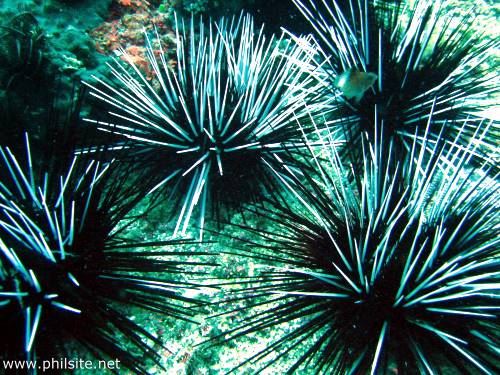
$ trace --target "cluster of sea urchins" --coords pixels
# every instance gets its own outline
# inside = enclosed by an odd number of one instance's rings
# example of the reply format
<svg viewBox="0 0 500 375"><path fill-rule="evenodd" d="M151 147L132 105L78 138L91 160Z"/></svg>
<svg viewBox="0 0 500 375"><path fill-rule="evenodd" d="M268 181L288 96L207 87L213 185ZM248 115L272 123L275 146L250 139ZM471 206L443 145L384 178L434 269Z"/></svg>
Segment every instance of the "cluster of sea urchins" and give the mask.
<svg viewBox="0 0 500 375"><path fill-rule="evenodd" d="M77 147L65 137L54 148L64 147L70 157L38 151L34 158L27 135L24 155L2 145L0 200L0 310L8 344L1 346L1 354L25 353L26 358L45 358L65 348L67 337L81 343L97 358L118 358L134 372L146 372L146 357L160 364L161 339L127 317L121 307L130 305L188 320L199 302L184 296L183 289L197 287L177 275L189 265L209 263L180 260L183 254L199 259L201 252L156 250L152 245L173 245L178 243L136 243L122 240L120 222L149 193L176 213L173 236L189 234L195 211L200 239L208 220L221 225L238 210L247 218L245 224L228 226L244 233L225 254L261 263L249 277L220 283L243 285L224 302L245 306L243 321L232 320L234 327L218 336L232 339L270 329L276 331L266 347L242 363L255 362L263 368L278 363L288 371L343 374L374 373L498 372L498 319L499 237L496 123L481 118L482 100L496 89L497 80L484 62L495 42L483 41L472 32L471 18L448 21L437 2L368 1L292 0L312 26L313 34L306 38L289 32L269 40L248 15L207 24L176 20L175 57L171 60L155 28L144 32L149 73L143 72L123 50L110 66L111 77L87 83L95 108L83 122L99 134ZM252 227L253 219L268 223L262 231Z"/></svg>
<svg viewBox="0 0 500 375"><path fill-rule="evenodd" d="M484 61L498 41L483 41L473 33L471 16L448 21L437 3L418 0L413 6L397 1L294 1L313 27L318 50L317 69L310 72L321 82L331 107L323 132L324 146L311 150L307 169L272 168L288 192L282 199L269 199L266 205L249 207L249 212L269 220L269 227L261 232L245 224L236 227L246 232L234 252L256 263L254 276L235 281L238 296L228 299L253 306L254 312L246 312L240 322L220 336L232 339L270 329L275 331L263 350L248 356L243 364L256 363L263 368L280 363L288 372L348 374L430 373L495 373L499 371L498 353L499 331L498 319L500 266L498 200L498 124L477 115L489 105L479 102L498 88L498 79ZM338 135L340 128L345 147L330 146Z"/></svg>

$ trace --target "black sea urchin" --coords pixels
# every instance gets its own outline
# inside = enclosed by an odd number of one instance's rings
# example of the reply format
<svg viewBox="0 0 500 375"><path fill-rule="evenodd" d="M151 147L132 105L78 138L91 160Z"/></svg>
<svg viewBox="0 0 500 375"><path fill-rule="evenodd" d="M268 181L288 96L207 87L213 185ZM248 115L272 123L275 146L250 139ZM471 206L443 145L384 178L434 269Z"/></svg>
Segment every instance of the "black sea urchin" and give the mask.
<svg viewBox="0 0 500 375"><path fill-rule="evenodd" d="M179 21L176 32L176 57L171 61L159 41L160 35L146 35L148 61L154 74L150 82L124 51L120 51L129 64L125 65L116 60L110 67L116 83L96 78L97 83L90 85L90 94L112 108L109 112L112 118L107 122L86 118L87 122L115 135L112 146L118 159L132 161L137 169L146 169L158 179L150 192L177 188L179 211L175 232L186 232L195 207L199 207L199 219L197 224L202 234L207 207L211 206L217 218L221 207L239 207L242 202L257 201L265 189L274 190L275 186L266 163L275 163L275 154L287 155L283 152L285 148L305 149L302 134L295 121L301 118L304 130L310 115L317 115L323 106L318 98L314 76L304 73L309 69L310 51L300 48L293 42L284 38L267 40L262 29L255 29L251 16L243 16L230 22L226 19L206 27L201 22L196 32L193 18L188 29ZM306 101L310 111L304 111Z"/></svg>
<svg viewBox="0 0 500 375"><path fill-rule="evenodd" d="M188 266L196 263L183 258L193 253L183 250L180 242L154 243L138 243L121 239L119 222L140 197L137 192L126 171L106 163L67 153L68 159L51 156L49 144L44 145L44 154L32 152L27 134L25 155L16 155L7 147L0 147L1 182L0 187L0 310L3 337L0 352L3 359L50 360L69 356L69 348L84 348L97 358L117 360L120 366L127 367L138 373L145 373L150 360L159 363L161 357L158 350L164 343L144 327L134 322L130 315L141 310L187 320L191 319L198 302L184 296L184 291L197 286L181 280L180 274L188 272ZM152 246L173 245L177 250L152 248Z"/></svg>
<svg viewBox="0 0 500 375"><path fill-rule="evenodd" d="M261 361L267 366L287 357L288 371L341 374L440 373L446 369L456 373L498 373L499 327L498 323L500 262L499 251L498 182L487 177L485 171L472 171L467 167L474 150L473 142L465 151L456 142L447 149L434 142L431 160L426 155L426 139L412 143L410 156L404 161L397 161L394 148L384 148L363 140L364 161L362 174L352 176L354 169L343 162L334 148L325 149L323 155L330 162L323 167L318 159L319 176L295 179L292 174L277 171L295 198L296 205L289 198L287 205L274 202L268 210L260 208L253 209L258 216L270 219L270 229L259 231L243 226L249 237L241 242L240 253L260 265L255 276L235 282L246 284L240 297L253 305L254 310L226 334L232 338L267 329L282 333L265 348L246 361ZM444 165L443 160L454 161Z"/></svg>
<svg viewBox="0 0 500 375"><path fill-rule="evenodd" d="M406 152L410 150L416 128L422 133L431 113L433 120L427 138L450 142L460 133L460 141L466 144L472 136L483 145L478 150L478 156L498 158L498 123L491 122L497 130L488 132L482 139L476 136L477 127L482 125L481 113L492 105L495 92L498 96L499 81L493 54L499 44L498 39L484 37L475 21L473 12L463 15L446 13L445 2L422 0L413 2L385 0L380 1L326 0L292 0L314 28L314 34L320 47L318 59L321 68L315 72L324 80L327 93L336 99L331 121L344 129L350 151L361 159L360 142L364 132L372 133L375 123L383 124L386 141L392 142L392 135L398 143L393 144Z"/></svg>

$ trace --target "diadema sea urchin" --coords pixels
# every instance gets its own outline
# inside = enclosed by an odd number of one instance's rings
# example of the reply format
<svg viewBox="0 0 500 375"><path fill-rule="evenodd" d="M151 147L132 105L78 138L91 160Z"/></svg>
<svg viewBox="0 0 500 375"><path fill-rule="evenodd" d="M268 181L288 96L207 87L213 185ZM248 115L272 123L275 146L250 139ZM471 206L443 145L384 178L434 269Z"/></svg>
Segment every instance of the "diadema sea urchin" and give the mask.
<svg viewBox="0 0 500 375"><path fill-rule="evenodd" d="M86 350L96 358L118 360L121 368L126 367L137 373L146 373L151 361L160 364L162 340L131 318L132 311L141 311L189 320L195 315L192 309L200 303L184 296L183 290L196 288L195 284L182 281L180 274L196 263L186 259L192 252L182 250L182 244L178 242L141 243L121 238L122 227L118 225L125 215L143 197L139 182L130 180L128 170L119 168L113 163L91 160L82 155L73 157L72 153L58 154L57 148L71 142L57 144L55 154L50 152L50 143L44 144L43 151L38 150L33 154L27 134L25 153L16 156L7 146L0 147L0 311L3 340L0 346L0 354L4 359L39 360L67 357L72 350ZM78 357L86 358L81 351ZM175 246L175 251L165 245Z"/></svg>
<svg viewBox="0 0 500 375"><path fill-rule="evenodd" d="M236 281L237 296L251 305L244 318L225 334L230 339L267 329L275 333L267 347L248 358L247 362L259 362L264 368L279 361L289 372L302 371L339 374L440 373L446 370L459 373L497 373L498 367L499 251L498 182L488 178L485 170L472 171L468 164L474 152L474 142L465 151L458 140L449 148L433 143L414 141L408 158L397 160L394 147L382 148L368 141L367 135L362 142L364 158L362 175L355 173L352 166L341 160L335 148L323 149L326 165L317 157L319 175L295 177L295 173L276 171L293 196L284 203L274 202L267 208L251 208L259 217L269 219L270 227L266 230L258 230L244 225L238 253L259 265L254 276ZM428 159L428 146L433 157Z"/></svg>
<svg viewBox="0 0 500 375"><path fill-rule="evenodd" d="M431 114L433 120L426 139L439 138L445 142L457 139L465 145L471 137L482 144L477 150L477 155L496 163L498 158L498 123L480 118L482 113L493 106L500 86L495 63L494 51L498 49L498 39L485 37L483 28L477 24L473 10L455 9L453 13L445 1L420 0L412 2L406 1L292 0L314 29L313 34L319 46L317 60L319 67L315 73L324 83L325 95L334 98L330 121L343 129L348 145L348 151L362 160L360 140L366 132L373 137L374 124L383 124L385 140L391 142L403 152L409 152L416 129L421 137ZM496 128L483 137L476 136L478 127L485 128L485 122Z"/></svg>
<svg viewBox="0 0 500 375"><path fill-rule="evenodd" d="M111 142L117 159L132 161L137 169L146 169L158 179L151 191L177 190L179 211L175 232L185 233L195 207L199 207L198 227L203 231L206 210L210 204L216 218L221 212L220 207L239 207L242 202L257 201L263 191L277 189L266 163L275 163L275 154L281 154L285 148L300 150L306 146L302 140L302 131L296 126L296 120L301 119L306 131L309 116L317 114L323 106L317 96L313 76L306 73L309 68L310 52L283 38L267 40L262 28L255 30L251 17L243 16L229 21L224 19L207 27L201 23L196 31L193 18L189 28L178 22L176 32L176 58L171 62L159 41L160 35L146 35L147 59L155 76L149 82L124 51L120 51L129 65L117 61L109 67L116 81L96 79L97 83L90 85L90 94L111 107L109 122L86 118L87 122L96 124L98 128L116 136ZM308 112L304 111L306 100L309 106Z"/></svg>

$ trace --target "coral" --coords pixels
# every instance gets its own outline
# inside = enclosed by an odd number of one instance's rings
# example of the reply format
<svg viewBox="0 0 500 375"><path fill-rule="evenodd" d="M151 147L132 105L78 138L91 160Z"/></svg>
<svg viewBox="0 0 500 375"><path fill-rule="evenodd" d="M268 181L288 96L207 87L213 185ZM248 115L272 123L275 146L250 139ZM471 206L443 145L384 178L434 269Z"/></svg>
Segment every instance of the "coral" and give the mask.
<svg viewBox="0 0 500 375"><path fill-rule="evenodd" d="M112 8L110 19L89 32L95 42L95 48L102 54L108 55L120 49L124 49L136 65L151 79L153 76L152 68L148 61L145 46L145 31L152 32L153 28L158 31L158 35L161 35L161 42L167 50L173 48L175 37L172 30L168 25L170 24L167 14L157 10L151 10L149 2L139 1L116 2ZM125 60L125 58L122 54L121 58Z"/></svg>
<svg viewBox="0 0 500 375"><path fill-rule="evenodd" d="M115 51L120 47L137 46L143 46L145 41L143 29L146 27L151 31L153 23L164 34L168 33L165 24L166 19L163 13L150 10L144 3L138 6L118 4L112 8L110 19L92 30L90 34L95 41L97 50L103 53L108 54Z"/></svg>

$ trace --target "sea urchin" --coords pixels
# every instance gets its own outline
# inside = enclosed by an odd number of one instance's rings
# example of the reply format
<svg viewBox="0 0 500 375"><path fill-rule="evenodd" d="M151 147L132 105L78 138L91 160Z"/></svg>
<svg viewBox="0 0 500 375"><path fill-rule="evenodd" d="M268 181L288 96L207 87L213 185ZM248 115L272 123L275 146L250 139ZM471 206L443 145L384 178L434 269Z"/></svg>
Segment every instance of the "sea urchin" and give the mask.
<svg viewBox="0 0 500 375"><path fill-rule="evenodd" d="M435 373L447 368L462 373L477 371L498 373L498 308L499 253L498 182L487 177L485 171L473 171L467 166L474 151L474 142L464 151L456 141L448 152L439 142L428 145L425 140L414 140L408 159L398 160L393 147L384 148L369 142L367 135L363 143L363 174L357 174L351 165L342 162L335 148L323 149L327 164L316 157L319 173L315 176L276 171L293 196L284 203L272 202L268 209L257 207L250 209L271 224L268 230L258 230L242 225L246 239L240 239L237 253L259 264L257 275L234 282L242 285L240 298L249 302L255 312L246 312L246 317L225 334L232 338L267 329L275 329L285 323L282 334L261 351L250 357L247 361L267 361L267 366L288 355L289 372L313 368L315 372L342 374ZM433 157L428 159L428 147L432 148Z"/></svg>
<svg viewBox="0 0 500 375"><path fill-rule="evenodd" d="M199 206L199 219L197 224L202 234L207 206L211 205L215 218L219 217L222 207L238 207L244 202L257 201L265 189L275 190L275 184L267 164L276 162L274 155L279 154L286 158L285 149L303 150L306 146L302 139L302 132L296 125L297 119L302 119L303 130L311 129L307 125L309 117L318 114L324 106L314 87L319 84L308 72L311 53L294 42L283 37L267 40L262 28L255 29L251 16L241 16L230 21L225 19L206 27L201 21L197 30L192 18L189 29L181 22L177 22L176 35L176 57L171 61L161 45L159 35L146 33L147 59L154 74L150 81L138 68L124 50L119 51L129 65L117 61L109 66L116 82L95 78L96 83L89 84L90 94L111 108L109 122L86 117L86 121L115 136L111 142L115 157L123 161L130 161L139 169L146 169L158 180L149 192L177 188L180 207L175 232L185 233L195 207ZM306 102L309 108L305 111Z"/></svg>

